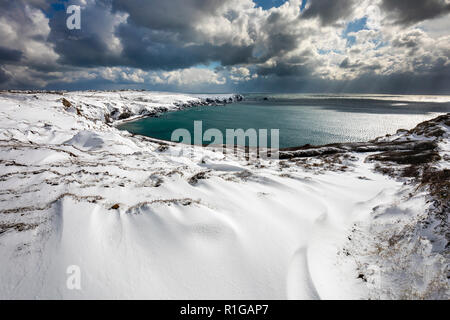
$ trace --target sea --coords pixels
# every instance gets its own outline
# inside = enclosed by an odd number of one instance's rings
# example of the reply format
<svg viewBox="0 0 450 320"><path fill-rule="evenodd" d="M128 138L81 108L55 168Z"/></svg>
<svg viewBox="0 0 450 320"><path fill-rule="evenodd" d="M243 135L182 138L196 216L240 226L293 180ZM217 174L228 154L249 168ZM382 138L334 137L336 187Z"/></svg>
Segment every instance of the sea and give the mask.
<svg viewBox="0 0 450 320"><path fill-rule="evenodd" d="M258 133L266 132L269 147L272 133L278 132L280 149L306 145L322 145L332 143L366 141L388 134L394 134L399 129L411 129L421 122L435 117L441 114L450 112L450 96L396 95L384 95L280 94L243 94L245 101L219 106L201 106L162 114L158 117L148 117L120 125L119 129L126 130L132 133L170 141L175 130L184 128L194 137L194 125L197 120L197 127L201 121L202 132L211 129L218 129L226 138L226 130L253 129ZM236 144L253 145L249 138L244 141L235 140ZM209 144L210 140L203 140L201 144ZM186 143L194 143L193 137L191 141Z"/></svg>

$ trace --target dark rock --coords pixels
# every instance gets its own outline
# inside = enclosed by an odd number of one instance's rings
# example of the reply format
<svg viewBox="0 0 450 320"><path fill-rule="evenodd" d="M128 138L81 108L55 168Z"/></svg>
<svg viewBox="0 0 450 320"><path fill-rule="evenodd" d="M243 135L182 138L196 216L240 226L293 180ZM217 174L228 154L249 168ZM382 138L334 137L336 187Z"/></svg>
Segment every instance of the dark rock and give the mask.
<svg viewBox="0 0 450 320"><path fill-rule="evenodd" d="M201 172L200 172L191 177L188 181L189 184L193 185L197 184L199 180L207 179L206 173L209 171L203 171Z"/></svg>
<svg viewBox="0 0 450 320"><path fill-rule="evenodd" d="M357 278L360 279L361 279L365 282L367 282L367 279L364 274L360 273Z"/></svg>
<svg viewBox="0 0 450 320"><path fill-rule="evenodd" d="M121 120L127 119L131 117L132 116L131 112L126 111L120 114L118 119Z"/></svg>
<svg viewBox="0 0 450 320"><path fill-rule="evenodd" d="M423 164L437 161L441 159L440 154L436 151L416 151L418 150L405 151L399 150L401 151L392 151L384 152L370 156L366 160L370 161L393 162L399 164L408 164L412 165Z"/></svg>
<svg viewBox="0 0 450 320"><path fill-rule="evenodd" d="M110 114L111 117L115 119L117 118L120 113L120 110L118 108L114 108L112 112Z"/></svg>
<svg viewBox="0 0 450 320"><path fill-rule="evenodd" d="M166 144L161 144L156 150L159 152L164 152L168 150L169 148L170 147Z"/></svg>
<svg viewBox="0 0 450 320"><path fill-rule="evenodd" d="M63 98L62 99L62 103L64 106L64 107L68 108L72 106L72 105L67 99Z"/></svg>

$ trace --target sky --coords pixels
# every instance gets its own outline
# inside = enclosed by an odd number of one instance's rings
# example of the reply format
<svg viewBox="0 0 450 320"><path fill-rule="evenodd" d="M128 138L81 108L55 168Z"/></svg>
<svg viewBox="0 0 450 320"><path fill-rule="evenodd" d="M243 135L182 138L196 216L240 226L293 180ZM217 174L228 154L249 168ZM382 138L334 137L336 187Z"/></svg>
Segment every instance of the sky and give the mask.
<svg viewBox="0 0 450 320"><path fill-rule="evenodd" d="M450 94L450 0L164 0L14 0L0 0L0 89L53 89L57 90L114 89L138 89L191 92L288 92L335 93ZM80 29L69 29L66 22L71 15L65 11L71 5L80 5Z"/></svg>

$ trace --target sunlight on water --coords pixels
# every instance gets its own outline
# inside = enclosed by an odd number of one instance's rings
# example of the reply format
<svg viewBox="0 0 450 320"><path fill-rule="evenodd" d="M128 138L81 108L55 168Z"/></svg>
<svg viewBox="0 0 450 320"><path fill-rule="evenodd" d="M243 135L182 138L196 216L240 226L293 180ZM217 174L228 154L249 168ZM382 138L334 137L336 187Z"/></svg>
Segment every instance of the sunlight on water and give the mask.
<svg viewBox="0 0 450 320"><path fill-rule="evenodd" d="M411 129L419 123L443 113L450 112L450 96L405 96L373 95L292 95L288 94L280 95L266 95L250 94L245 96L245 102L221 106L198 107L180 111L167 113L158 118L147 118L124 124L118 128L134 133L165 140L170 140L172 132L179 128L187 128L193 136L193 125L195 120L203 120L203 131L210 128L216 128L222 131L225 136L225 129L280 129L280 148L311 144L316 145L340 142L366 141L387 134L392 134L402 128Z"/></svg>

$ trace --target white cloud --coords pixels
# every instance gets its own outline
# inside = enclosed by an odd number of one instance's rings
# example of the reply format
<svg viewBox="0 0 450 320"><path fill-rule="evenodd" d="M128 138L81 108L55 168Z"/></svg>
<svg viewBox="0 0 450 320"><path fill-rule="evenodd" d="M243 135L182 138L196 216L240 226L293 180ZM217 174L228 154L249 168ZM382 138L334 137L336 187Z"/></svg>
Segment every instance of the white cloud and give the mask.
<svg viewBox="0 0 450 320"><path fill-rule="evenodd" d="M248 68L244 67L232 67L230 71L230 75L229 76L231 80L236 82L247 81L254 79L255 79L259 76L255 73L252 75L250 70Z"/></svg>
<svg viewBox="0 0 450 320"><path fill-rule="evenodd" d="M27 65L55 65L59 55L54 51L53 44L47 41L48 36L50 32L49 21L45 16L41 10L27 6L25 6L23 11L12 11L0 17L0 37L2 40L0 45L8 48L18 50L22 52ZM26 23L16 18L19 14Z"/></svg>
<svg viewBox="0 0 450 320"><path fill-rule="evenodd" d="M99 73L99 75L101 78L115 82L119 81L121 82L144 83L148 73L140 69L129 68L113 67L107 67L102 69Z"/></svg>
<svg viewBox="0 0 450 320"><path fill-rule="evenodd" d="M382 5L385 0L349 0L344 3L355 5L341 11L346 14L331 18L332 23L323 23L321 14L306 18L300 11L301 0L289 0L279 7L263 11L250 0L210 0L200 7L196 0L173 0L170 5L165 2L150 0L144 4L137 0L122 1L116 0L111 2L117 6L111 7L109 2L90 0L74 0L85 7L82 36L75 46L64 32L56 33L50 29L49 18L31 4L44 5L43 1L36 0L22 7L12 5L13 10L4 10L0 15L0 46L22 52L21 68L16 60L5 64L2 69L8 78L15 78L15 83L28 83L43 86L57 82L58 73L53 70L69 70L59 75L63 81L103 79L117 83L138 84L143 83L184 87L203 85L222 86L230 83L247 85L256 78L279 77L289 76L303 79L352 80L368 74L379 75L390 75L411 72L418 74L436 72L450 64L449 15L407 25L395 23L394 12L387 12ZM366 17L367 22L363 29L344 35L348 23ZM206 65L212 61L221 61L224 67L220 70L191 67L202 63ZM49 41L49 35L56 38ZM58 37L65 37L58 43ZM174 9L166 13L169 7Z"/></svg>
<svg viewBox="0 0 450 320"><path fill-rule="evenodd" d="M158 84L168 84L181 86L185 85L190 86L201 84L209 84L222 85L226 83L226 78L217 72L209 69L197 68L189 68L185 69L177 70L166 72L162 72L151 75L150 79L153 83Z"/></svg>

